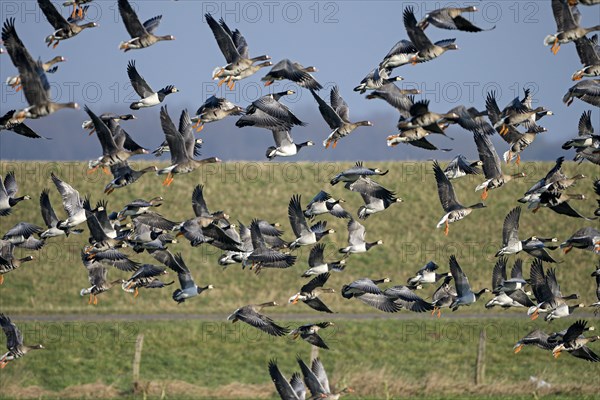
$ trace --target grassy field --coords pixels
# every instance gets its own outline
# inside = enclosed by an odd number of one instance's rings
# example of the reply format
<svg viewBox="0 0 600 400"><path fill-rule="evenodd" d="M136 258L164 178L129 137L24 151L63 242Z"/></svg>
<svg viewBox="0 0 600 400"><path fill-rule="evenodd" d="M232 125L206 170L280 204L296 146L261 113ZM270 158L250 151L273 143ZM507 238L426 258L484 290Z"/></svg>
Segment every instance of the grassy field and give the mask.
<svg viewBox="0 0 600 400"><path fill-rule="evenodd" d="M50 350L37 353L10 365L0 373L1 397L85 397L108 398L130 395L133 342L138 332L145 335L141 376L150 397L191 398L274 398L275 393L265 368L269 358L276 357L286 377L297 369L296 352L308 358L310 346L285 339L272 340L242 326L199 320L167 322L20 322L27 336L34 343L37 335ZM532 325L522 311L485 310L482 302L454 313L459 316L483 313L491 319L453 319L377 320L336 320L336 327L329 337L333 350L321 354L335 384L357 388L356 398L493 396L511 398L515 393L529 399L536 390L530 375L549 382L553 387L538 394L574 398L593 397L600 383L600 368L564 354L558 361L538 349L526 349L516 357L511 353L512 344L534 326L554 331L568 326L573 319L547 324L539 320ZM199 285L213 284L215 289L179 306L171 300L172 288L142 291L137 299L117 288L99 296L99 305L90 307L78 291L89 286L79 253L88 235L73 236L50 239L42 250L33 254L37 259L8 275L0 289L0 310L19 322L19 316L83 314L210 314L219 319L245 304L275 300L285 306L268 310L277 319L293 324L294 315L311 313L307 305L286 305L287 299L307 281L299 276L307 267L308 248L298 251L298 263L289 270L264 270L259 276L234 264L225 270L216 263L221 251L205 246L192 248L186 240L170 247L173 252L181 252ZM18 205L10 216L0 219L1 232L22 220L42 225L37 198L46 187L59 217L64 218L59 196L50 179L51 170L95 202L106 197L109 211L119 211L130 199L163 196L164 203L157 211L177 222L192 217L191 196L194 185L204 183L206 200L210 210L224 210L235 220L247 223L254 217L282 223L286 239L293 238L287 219L287 204L292 194L300 193L305 204L321 189L346 200L344 207L355 214L361 203L360 195L346 191L341 184L331 188L329 179L352 163L227 163L208 167L187 176L178 176L170 187L164 188L159 177L147 175L134 185L104 197L102 191L109 178L100 172L87 176L84 163L1 162L0 173L14 170L22 193L34 198ZM449 256L454 253L474 288L490 287L494 254L501 244L502 221L509 210L519 204L515 201L551 167L551 163L523 163L520 168L528 177L491 192L485 210L478 210L464 220L451 225L448 237L434 227L442 215L430 163L387 163L365 163L391 172L375 180L394 191L405 201L364 221L368 241L383 239L385 243L366 254L350 256L345 272L333 275L328 284L336 289L360 277L390 277L395 284L401 284L427 261L434 260L446 272ZM595 282L590 276L599 258L592 253L575 250L566 255L555 250L557 274L563 293L578 292L586 305L595 301ZM566 217L543 208L536 214L523 210L519 236L554 236L564 240L581 227L599 224ZM568 175L583 173L588 177L569 192L585 194L588 200L572 203L584 214L591 215L596 206L591 179L599 174L596 165L566 163L563 168ZM488 331L485 384L473 386L474 363L480 327ZM382 314L354 300L347 300L337 294L324 296L324 301L340 315L354 313ZM345 222L324 216L336 233L327 238L327 259L336 259L347 238ZM468 177L454 182L459 201L467 205L480 201L474 189L483 177ZM145 254L132 256L137 261L151 263L155 260ZM108 276L113 280L127 275L113 269ZM327 315L314 313L314 321L327 320ZM435 288L426 288L420 293L427 298ZM531 258L524 255L526 277ZM509 313L515 318L494 318Z"/></svg>

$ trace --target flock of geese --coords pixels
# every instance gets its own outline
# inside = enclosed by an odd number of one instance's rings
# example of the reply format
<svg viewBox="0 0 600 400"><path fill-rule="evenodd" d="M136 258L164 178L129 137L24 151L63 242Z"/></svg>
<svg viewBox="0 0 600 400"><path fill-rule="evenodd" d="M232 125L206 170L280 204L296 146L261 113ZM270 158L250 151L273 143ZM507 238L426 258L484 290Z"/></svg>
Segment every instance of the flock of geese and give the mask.
<svg viewBox="0 0 600 400"><path fill-rule="evenodd" d="M376 181L388 173L359 162L330 179L331 187L341 182L347 190L360 194L364 203L354 215L343 208L343 201L322 190L306 204L299 193L291 196L287 210L293 238L286 240L278 225L258 218L234 225L225 211L209 212L201 184L192 189L192 215L186 221L173 221L153 210L162 204L162 198L133 200L120 211L109 212L104 198L95 204L54 173L50 177L61 197L66 219L58 219L46 188L38 197L45 227L23 221L6 231L0 243L0 279L35 257L16 258L14 248L37 251L53 238L84 233L80 226L87 223L90 243L81 250L81 259L91 283L79 293L97 305L99 295L117 286L137 297L141 289L160 289L176 283L161 281L168 268L177 274L179 286L172 294L174 302L183 303L214 287L198 285L181 254L174 254L167 248L182 236L191 246L212 245L223 251L218 263L225 267L235 263L259 273L269 268L286 269L297 263L296 248L312 245L304 277L313 278L288 299L292 305L301 301L317 312L333 313L323 298L337 292L327 284L332 274L343 272L350 255L368 252L383 241L367 241L364 220L403 200ZM425 32L428 27L469 32L491 31L474 25L461 14L478 11L475 7L437 9L418 22L410 5L404 9L403 20L408 39L400 40L354 90L371 99L382 99L399 111L398 133L387 138L389 147L404 143L430 150L440 150L426 138L430 135L444 135L447 127L454 123L473 133L480 160L471 162L459 154L444 168L435 160L433 166L440 202L444 213L437 226L449 235L449 225L467 217L473 210L486 208L483 202L468 206L460 204L451 181L469 175L484 173L485 180L476 187L485 201L491 191L526 175L505 173L490 137L498 133L508 144L503 161L520 163L522 153L544 129L537 121L553 112L542 107L533 108L533 96L528 89L501 110L492 91L488 94L483 111L460 105L445 113L431 111L429 100L415 101L416 90L402 90L394 83L403 79L392 74L395 68L427 62L442 56L446 51L459 49L454 38L432 42ZM441 315L441 308L457 309L474 303L487 292L494 295L484 307L522 307L533 320L543 313L547 321L567 317L584 304L573 304L579 294L562 295L554 270L542 264L557 262L550 252L560 247L566 253L574 247L600 254L600 231L593 227L584 227L558 245L558 239L533 236L519 240L520 206L511 210L505 218L490 289L474 290L455 256L448 258L449 272L439 273L439 266L431 260L403 285L380 287L391 280L362 278L342 286L341 295L388 313L406 311ZM271 130L275 144L266 150L267 159L293 156L315 142L294 143L291 132L294 127L305 125L281 100L295 91L271 93L257 99L245 108L213 95L192 115L184 109L175 123L163 102L179 89L165 81L157 92L144 78L134 59L127 64L127 76L140 99L130 104L131 111L160 105L160 123L166 140L153 152L137 143L119 124L137 117L132 114L96 113L85 105L88 118L81 127L97 135L103 154L89 162L89 174L100 168L113 177L103 190L107 194L133 184L149 171L166 176L162 185L170 186L176 175L190 173L207 163L221 162L217 157L198 159L203 142L194 135L208 124L235 115L240 128L251 126ZM328 102L318 93L323 87L311 74L317 70L286 59L273 65L267 55L250 57L248 43L240 31L206 13L205 18L227 63L212 71L212 79L234 91L236 82L254 75L263 68L272 67L262 79L266 87L278 80L289 80L311 93L330 132L321 144L332 148L359 127L372 126L371 121L352 121L338 85L331 90ZM0 128L31 138L43 138L24 123L66 108L80 108L77 103L53 103L47 74L55 73L63 57L58 56L45 63L34 59L18 36L14 18L4 21L1 40L19 73L5 82L23 93L30 106L7 112L0 120ZM551 0L558 31L544 39L555 55L563 44L574 42L583 67L571 76L577 82L562 99L568 105L576 98L600 108L600 60L598 36L586 37L600 27L582 28L577 3L596 7L598 0ZM561 169L565 158L560 156L553 168L518 200L536 213L542 206L567 217L591 221L600 217L600 199L594 216L586 216L571 206L571 200L585 200L584 196L564 192L586 177L565 175ZM302 375L294 373L289 383L272 359L267 369L282 399L305 399L307 386L313 398L336 398L352 389L332 393L322 362L315 358L310 367L298 358ZM558 356L563 350L576 357L597 363L600 359L587 345L600 337L582 335L593 328L579 320L564 331L548 334L536 329L518 342L514 352L531 343ZM264 309L278 305L272 301L239 307L226 320L241 321L274 336L292 335L320 348L330 348L318 332L334 324L326 320L289 329L264 314ZM45 41L55 49L61 41L73 38L97 23L84 23L89 0L70 0L64 4L74 6L71 16L66 20L49 0L38 0L39 7L55 30ZM125 52L176 39L171 35L156 36L162 15L141 22L127 0L118 0L118 9L130 38L120 43L119 48ZM584 112L578 124L578 135L562 146L575 151L575 161L600 164L600 136L594 134L591 111ZM327 220L313 221L328 216L347 220L348 246L339 249L342 259L325 261L324 237L335 232L327 227ZM22 334L6 315L0 314L0 323L7 337L8 352L0 358L0 367L43 345L24 345ZM0 216L10 215L11 209L31 196L17 196L18 183L11 171L0 184ZM170 166L160 169L154 166L136 171L127 163L132 156L152 153L158 156L170 152ZM522 251L533 257L528 280L523 275L524 260L516 259L507 278L508 256ZM161 266L138 263L122 251L125 246L151 255ZM419 289L442 281L428 301L417 294ZM598 301L590 306L600 309L600 263L592 275L596 280ZM113 267L132 274L126 279L108 279ZM600 179L593 183L596 194L600 197Z"/></svg>

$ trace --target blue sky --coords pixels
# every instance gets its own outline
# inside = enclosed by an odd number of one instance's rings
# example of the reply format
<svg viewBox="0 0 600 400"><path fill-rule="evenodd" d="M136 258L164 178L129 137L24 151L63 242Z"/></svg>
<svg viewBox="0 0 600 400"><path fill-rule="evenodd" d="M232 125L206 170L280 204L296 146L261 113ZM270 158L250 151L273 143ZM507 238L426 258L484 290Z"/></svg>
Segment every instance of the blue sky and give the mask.
<svg viewBox="0 0 600 400"><path fill-rule="evenodd" d="M414 159L449 158L459 152L471 157L477 157L470 133L453 126L447 131L456 141L436 137L431 140L439 147L453 147L452 153L430 152L403 145L393 148L386 147L385 137L394 133L398 115L384 101L368 100L352 90L399 39L407 39L402 20L403 7L413 5L418 19L428 11L439 7L476 5L481 11L467 16L482 28L497 26L491 32L472 33L449 31L429 27L426 32L434 40L455 37L460 48L428 63L398 68L394 71L406 79L399 85L420 88L433 110L443 112L459 104L484 108L486 91L494 89L500 94L499 103L501 107L527 87L532 88L537 103L556 112L540 122L549 130L523 154L524 159L552 159L564 154L559 145L574 134L582 111L594 108L577 100L568 108L561 98L572 83L569 76L580 67L574 44L564 45L555 57L542 43L545 36L556 31L549 1L468 1L464 2L422 1L300 1L290 2L268 1L247 2L219 1L140 1L132 3L142 21L159 14L164 16L156 34L173 34L177 40L157 44L149 48L125 53L118 50L119 43L129 38L119 16L116 1L96 1L91 4L89 19L100 25L60 44L56 49L46 48L44 38L53 31L34 1L1 2L1 20L15 16L17 31L33 57L46 60L60 54L68 59L50 78L55 101L76 101L98 113L109 111L128 113L128 104L135 100L126 72L127 61L134 59L141 74L155 90L172 83L182 91L165 100L174 120L185 107L192 112L209 96L215 92L243 106L271 90L298 89L298 94L283 101L308 125L292 131L296 141L312 140L320 144L329 132L309 92L284 82L266 88L259 82L265 71L237 84L234 92L216 86L209 76L215 67L225 63L204 17L205 11L224 18L230 27L239 29L247 39L252 57L268 53L274 63L285 57L318 68L315 78L327 88L337 83L349 105L352 120L373 120L374 127L360 128L330 151L318 146L305 150L292 160ZM5 159L91 159L101 154L99 143L82 132L80 125L86 116L84 111L65 110L48 117L27 123L41 134L53 138L50 142L32 141L7 133L0 134L0 158ZM264 150L273 142L269 131L235 127L235 119L227 119L207 126L200 134L204 140L203 155L220 157L225 160L264 160ZM124 123L124 128L145 147L153 148L163 140L158 117L159 107L136 111L137 120ZM2 112L27 106L22 95L2 84ZM595 25L600 19L600 7L580 6L584 26ZM0 58L1 81L16 71L5 53ZM505 152L507 145L495 137L498 153ZM593 119L599 129L600 113L593 109ZM71 10L56 3L66 16ZM320 91L327 99L328 91Z"/></svg>

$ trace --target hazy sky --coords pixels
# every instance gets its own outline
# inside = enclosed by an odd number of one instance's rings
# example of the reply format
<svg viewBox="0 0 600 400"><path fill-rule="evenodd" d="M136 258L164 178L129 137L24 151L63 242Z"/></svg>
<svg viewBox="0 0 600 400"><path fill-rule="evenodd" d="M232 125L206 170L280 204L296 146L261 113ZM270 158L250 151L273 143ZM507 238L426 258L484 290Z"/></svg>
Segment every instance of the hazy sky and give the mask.
<svg viewBox="0 0 600 400"><path fill-rule="evenodd" d="M582 112L593 107L577 100L568 108L561 99L572 83L569 76L581 66L573 44L564 45L555 57L542 43L545 35L557 31L549 1L471 1L461 2L429 1L247 1L140 1L132 3L142 21L160 14L164 15L157 35L173 34L177 40L126 53L118 50L119 43L129 38L119 16L116 1L95 0L90 6L89 19L101 25L59 44L55 50L45 47L44 38L54 31L39 10L36 1L1 1L1 20L15 16L17 32L34 58L49 59L56 55L67 57L56 73L49 76L55 102L77 101L82 107L86 104L97 114L108 111L129 113L129 103L136 100L126 74L127 61L134 59L141 74L155 90L173 83L181 92L168 96L166 102L173 120L186 107L192 112L209 96L215 92L243 106L269 91L294 88L299 94L283 100L307 126L293 129L296 142L312 139L319 145L303 150L298 156L284 160L425 159L448 159L458 152L476 158L475 147L470 134L455 126L447 131L455 140L435 136L431 141L440 147L454 148L452 153L431 152L404 145L393 148L386 147L385 136L395 133L398 114L383 101L368 100L352 90L398 40L407 38L402 19L403 8L412 4L419 20L427 11L440 7L476 5L481 11L466 16L484 29L496 25L496 30L478 33L456 32L429 27L426 32L433 40L455 37L460 48L428 63L398 68L394 72L406 78L400 85L421 88L432 110L442 112L461 104L483 109L487 90L497 90L501 108L526 87L531 87L537 104L553 110L556 115L544 118L540 123L548 129L523 155L524 159L552 159L564 153L569 160L573 154L560 150L560 144L575 134L578 120ZM310 93L286 81L264 88L260 81L266 70L237 84L234 91L217 87L210 77L213 69L226 63L204 18L206 11L218 18L223 17L231 28L240 30L248 40L251 56L269 54L274 63L285 57L318 68L315 78L329 89L336 82L350 107L351 120L373 120L374 127L360 128L339 143L335 150L326 150L319 144L330 133ZM31 141L3 131L0 137L0 158L5 159L91 159L102 154L98 140L83 133L80 126L86 115L83 110L66 110L27 124L53 141ZM235 127L235 117L206 126L200 135L204 139L203 156L217 156L225 160L263 160L266 148L272 144L271 132L259 129ZM134 112L139 119L123 123L124 128L142 145L152 149L164 139L158 116L159 106ZM27 106L22 94L2 84L2 112ZM585 27L600 22L600 7L580 6ZM0 58L1 80L17 72L8 56L4 53ZM600 112L595 108L592 114L596 129L600 129ZM497 136L494 140L499 154L508 148ZM71 10L56 3L66 17ZM320 94L327 99L328 89Z"/></svg>

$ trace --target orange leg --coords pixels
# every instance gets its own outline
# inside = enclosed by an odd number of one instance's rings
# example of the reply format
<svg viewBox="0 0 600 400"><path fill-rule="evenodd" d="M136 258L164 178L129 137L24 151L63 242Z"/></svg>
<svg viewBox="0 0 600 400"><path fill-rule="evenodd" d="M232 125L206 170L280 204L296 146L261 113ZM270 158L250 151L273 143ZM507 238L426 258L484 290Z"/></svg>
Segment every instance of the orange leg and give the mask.
<svg viewBox="0 0 600 400"><path fill-rule="evenodd" d="M532 210L532 213L535 213L533 214L537 213L540 208L540 205L538 204L535 209Z"/></svg>
<svg viewBox="0 0 600 400"><path fill-rule="evenodd" d="M434 316L436 312L438 309L438 308L434 306L434 307L431 313L431 316Z"/></svg>
<svg viewBox="0 0 600 400"><path fill-rule="evenodd" d="M520 345L516 348L515 347L514 354L516 354L518 353L522 350L523 346L522 344Z"/></svg>
<svg viewBox="0 0 600 400"><path fill-rule="evenodd" d="M9 361L5 359L0 362L0 369L4 369L7 365Z"/></svg>
<svg viewBox="0 0 600 400"><path fill-rule="evenodd" d="M93 294L90 293L90 298L89 296L88 304L92 304L93 300Z"/></svg>
<svg viewBox="0 0 600 400"><path fill-rule="evenodd" d="M335 149L337 145L337 141L336 139L333 143L332 148Z"/></svg>
<svg viewBox="0 0 600 400"><path fill-rule="evenodd" d="M520 159L521 161L520 154L520 153L517 154L516 165L520 165Z"/></svg>
<svg viewBox="0 0 600 400"><path fill-rule="evenodd" d="M109 169L105 166L103 166L102 169L103 173L107 175L111 175L111 173Z"/></svg>
<svg viewBox="0 0 600 400"><path fill-rule="evenodd" d="M136 286L134 293L134 298L137 298L139 294L138 288Z"/></svg>
<svg viewBox="0 0 600 400"><path fill-rule="evenodd" d="M164 181L162 185L165 186L170 186L173 180L173 175L170 173L168 173L168 174Z"/></svg>
<svg viewBox="0 0 600 400"><path fill-rule="evenodd" d="M441 308L438 308L437 314L437 318L440 318L441 316Z"/></svg>
<svg viewBox="0 0 600 400"><path fill-rule="evenodd" d="M512 154L509 150L508 155L506 162L508 164L510 164L512 158Z"/></svg>
<svg viewBox="0 0 600 400"><path fill-rule="evenodd" d="M558 351L554 353L553 354L554 358L556 359L560 356L561 352L562 351Z"/></svg>
<svg viewBox="0 0 600 400"><path fill-rule="evenodd" d="M330 145L331 141L329 139L326 143L325 148L328 149Z"/></svg>
<svg viewBox="0 0 600 400"><path fill-rule="evenodd" d="M221 68L212 78L213 80L221 76L221 75L224 71L224 68Z"/></svg>
<svg viewBox="0 0 600 400"><path fill-rule="evenodd" d="M227 79L227 77L222 79L218 82L218 87L220 87Z"/></svg>
<svg viewBox="0 0 600 400"><path fill-rule="evenodd" d="M59 42L58 39L55 44L54 42L53 49L54 49L58 46Z"/></svg>
<svg viewBox="0 0 600 400"><path fill-rule="evenodd" d="M92 296L94 297L93 304L96 305L98 304L98 299L96 295Z"/></svg>
<svg viewBox="0 0 600 400"><path fill-rule="evenodd" d="M563 251L564 253L565 254L569 253L572 249L573 246L569 246L565 248L564 249Z"/></svg>
<svg viewBox="0 0 600 400"><path fill-rule="evenodd" d="M93 127L90 131L89 136L93 135L92 134L96 132L96 129L94 128Z"/></svg>
<svg viewBox="0 0 600 400"><path fill-rule="evenodd" d="M227 86L228 86L230 90L234 90L235 85L235 81L231 78L230 78L228 83Z"/></svg>
<svg viewBox="0 0 600 400"><path fill-rule="evenodd" d="M87 171L87 174L91 174L95 172L100 166L101 165L98 165L92 168Z"/></svg>
<svg viewBox="0 0 600 400"><path fill-rule="evenodd" d="M4 276L2 275L0 275L0 285L3 284L4 280Z"/></svg>
<svg viewBox="0 0 600 400"><path fill-rule="evenodd" d="M445 227L444 232L445 236L448 236L449 230L449 223L447 219L445 222Z"/></svg>
<svg viewBox="0 0 600 400"><path fill-rule="evenodd" d="M414 65L412 66L417 65L417 57L415 56L414 55L411 59L411 64Z"/></svg>
<svg viewBox="0 0 600 400"><path fill-rule="evenodd" d="M532 321L536 320L539 316L539 309L536 309L534 313L530 317Z"/></svg>
<svg viewBox="0 0 600 400"><path fill-rule="evenodd" d="M488 196L488 189L489 188L485 187L483 192L481 196L481 198L482 200L486 200Z"/></svg>
<svg viewBox="0 0 600 400"><path fill-rule="evenodd" d="M204 129L204 123L203 123L197 127L196 132L197 133L198 133Z"/></svg>

